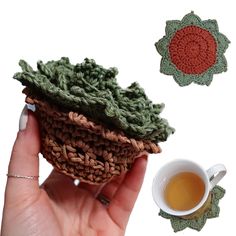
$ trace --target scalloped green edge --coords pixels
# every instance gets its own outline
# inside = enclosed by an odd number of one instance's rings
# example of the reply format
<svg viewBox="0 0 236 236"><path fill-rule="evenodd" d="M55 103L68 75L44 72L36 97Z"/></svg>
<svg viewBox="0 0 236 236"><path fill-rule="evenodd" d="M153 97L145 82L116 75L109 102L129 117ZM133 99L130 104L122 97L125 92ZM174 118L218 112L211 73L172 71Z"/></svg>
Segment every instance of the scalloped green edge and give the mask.
<svg viewBox="0 0 236 236"><path fill-rule="evenodd" d="M186 86L192 83L192 82L201 85L205 85L209 86L213 79L213 75L228 71L227 70L227 61L224 54L228 47L230 42L228 38L223 34L219 32L218 24L216 20L206 20L202 21L200 17L191 12L183 17L181 21L176 20L168 21L166 22L166 26L165 31L166 35L155 44L155 46L158 52L162 57L160 67L160 72L167 75L172 75L175 81L181 86ZM185 74L176 67L171 61L169 53L168 46L172 38L177 31L189 25L195 25L200 27L209 31L215 39L217 46L217 59L215 64L205 72L201 74L196 75L190 74Z"/></svg>
<svg viewBox="0 0 236 236"><path fill-rule="evenodd" d="M176 216L171 215L167 213L162 210L160 210L159 215L164 218L170 220L172 228L173 228L174 232L182 231L188 227L195 230L200 231L204 226L208 218L209 219L215 218L219 216L220 209L218 205L219 204L219 200L223 198L225 194L225 189L220 186L216 185L212 190L213 195L211 209L206 212L200 217L197 220L195 219L186 220Z"/></svg>
<svg viewBox="0 0 236 236"><path fill-rule="evenodd" d="M123 131L131 137L158 142L166 141L169 135L173 133L174 129L170 127L166 119L161 118L160 114L165 104L154 104L149 100L144 91L137 83L133 83L126 89L122 89L118 84L116 80L116 76L118 72L115 68L106 69L99 65L93 60L86 58L84 62L73 65L70 63L69 58L63 57L57 61L50 61L45 64L40 61L36 64L38 70L34 71L31 66L21 59L20 64L22 71L15 74L13 78L17 79L24 85L28 87L31 92L43 97L49 101L57 104L64 108L82 113L104 124L108 124Z"/></svg>

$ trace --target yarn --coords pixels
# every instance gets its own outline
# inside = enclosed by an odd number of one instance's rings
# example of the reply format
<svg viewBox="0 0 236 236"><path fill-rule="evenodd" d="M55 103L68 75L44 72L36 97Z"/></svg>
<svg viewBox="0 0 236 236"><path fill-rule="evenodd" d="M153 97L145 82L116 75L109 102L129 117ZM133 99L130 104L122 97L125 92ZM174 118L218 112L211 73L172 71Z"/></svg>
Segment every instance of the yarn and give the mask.
<svg viewBox="0 0 236 236"><path fill-rule="evenodd" d="M41 148L41 152L44 158L53 165L53 167L62 173L86 183L95 184L101 184L110 181L113 177L118 176L129 170L137 157L142 153L159 153L161 150L159 145L148 140L140 140L128 137L121 131L115 130L111 130L104 126L93 121L82 114L70 111L66 112L58 106L48 103L45 99L36 97L38 95L30 95L29 89L24 89L24 93L27 95L26 100L27 103L36 106L35 116L36 114L40 126Z"/></svg>
<svg viewBox="0 0 236 236"><path fill-rule="evenodd" d="M177 68L186 74L200 74L204 72L208 69L215 64L216 60L217 46L216 42L214 38L208 31L196 26L189 26L177 31L171 40L169 47L170 56L171 60Z"/></svg>
<svg viewBox="0 0 236 236"><path fill-rule="evenodd" d="M187 228L189 228L200 232L205 225L208 219L219 217L220 209L219 205L219 201L224 197L225 193L225 189L224 189L220 186L216 185L212 190L210 194L211 194L211 200L209 206L203 211L199 214L195 215L195 217L187 219L184 219L180 217L171 215L161 210L160 211L159 215L164 218L169 219L171 223L171 225L175 233L176 232L181 231Z"/></svg>
<svg viewBox="0 0 236 236"><path fill-rule="evenodd" d="M167 75L172 75L175 81L181 86L186 86L192 83L195 83L201 85L210 85L214 74L222 73L227 71L227 62L224 54L230 42L226 36L219 32L218 24L216 20L203 20L192 12L183 17L182 21L176 20L166 21L165 36L156 43L155 44L157 51L162 57L160 67L160 72Z"/></svg>
<svg viewBox="0 0 236 236"><path fill-rule="evenodd" d="M39 97L45 97L49 103L54 103L63 108L72 111L84 114L89 117L108 126L124 131L128 135L132 137L156 142L165 141L170 134L175 130L169 126L167 121L159 116L164 107L164 104L154 104L149 100L144 91L137 83L133 83L126 89L122 89L118 84L115 77L119 71L115 68L106 69L101 66L96 64L94 60L85 58L84 62L72 65L67 57L63 57L57 61L50 61L44 64L41 60L38 62L36 71L22 59L19 63L23 72L15 73L14 78L18 80L29 89L30 93L39 95Z"/></svg>

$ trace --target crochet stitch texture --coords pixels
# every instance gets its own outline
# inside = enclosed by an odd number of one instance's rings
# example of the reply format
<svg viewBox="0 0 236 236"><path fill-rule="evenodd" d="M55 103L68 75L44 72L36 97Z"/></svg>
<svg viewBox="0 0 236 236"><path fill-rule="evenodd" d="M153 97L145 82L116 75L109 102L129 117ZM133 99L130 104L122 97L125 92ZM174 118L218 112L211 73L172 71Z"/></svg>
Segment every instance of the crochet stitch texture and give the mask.
<svg viewBox="0 0 236 236"><path fill-rule="evenodd" d="M167 121L159 116L165 104L153 104L147 97L143 89L136 83L132 83L127 89L123 89L118 85L115 77L119 71L115 68L106 69L101 66L96 64L94 60L85 58L84 62L72 65L67 57L63 57L57 61L50 61L44 64L41 60L37 62L37 70L33 70L33 68L22 59L19 63L23 72L15 73L14 78L18 80L32 92L47 98L49 103L54 103L68 111L78 111L97 121L107 125L124 131L127 135L146 140L150 140L156 142L165 141L170 134L175 130L169 126Z"/></svg>
<svg viewBox="0 0 236 236"><path fill-rule="evenodd" d="M163 74L172 75L177 83L181 86L185 86L190 84L193 82L200 85L210 85L213 79L213 75L227 71L227 62L224 54L230 42L226 36L219 32L219 28L216 20L206 20L202 21L200 17L191 12L183 17L182 21L176 20L166 21L165 36L155 44L157 50L162 57L161 61L160 70Z"/></svg>
<svg viewBox="0 0 236 236"><path fill-rule="evenodd" d="M218 217L220 212L219 201L224 197L225 193L225 189L224 189L220 186L216 185L212 190L211 192L212 196L211 204L209 209L201 215L196 218L192 219L183 219L179 217L171 215L161 210L160 211L159 215L164 218L169 219L171 223L171 225L175 233L176 232L181 231L187 228L190 228L200 232L205 225L208 219L210 219Z"/></svg>

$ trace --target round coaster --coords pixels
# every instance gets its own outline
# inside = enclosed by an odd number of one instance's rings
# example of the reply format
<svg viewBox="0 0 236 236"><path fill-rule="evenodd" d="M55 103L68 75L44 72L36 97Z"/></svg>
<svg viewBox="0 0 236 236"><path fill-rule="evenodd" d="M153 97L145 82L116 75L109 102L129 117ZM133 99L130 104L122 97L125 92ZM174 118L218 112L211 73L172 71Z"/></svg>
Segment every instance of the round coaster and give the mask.
<svg viewBox="0 0 236 236"><path fill-rule="evenodd" d="M160 69L161 72L168 75L172 75L177 83L181 86L186 86L193 82L202 85L210 85L214 74L225 72L227 69L227 62L224 54L230 42L227 37L219 32L218 25L216 20L208 20L202 21L200 17L191 12L192 13L185 15L181 21L176 20L168 21L166 23L166 35L155 44L157 50L162 57Z"/></svg>
<svg viewBox="0 0 236 236"><path fill-rule="evenodd" d="M164 218L169 219L171 223L171 225L175 233L176 232L181 231L187 228L190 228L199 231L203 228L208 219L219 217L220 209L218 205L219 204L219 200L223 198L225 193L225 191L222 187L218 186L215 186L212 190L210 195L209 195L208 199L201 209L200 209L196 212L190 215L183 217L179 217L168 214L160 209L159 215Z"/></svg>

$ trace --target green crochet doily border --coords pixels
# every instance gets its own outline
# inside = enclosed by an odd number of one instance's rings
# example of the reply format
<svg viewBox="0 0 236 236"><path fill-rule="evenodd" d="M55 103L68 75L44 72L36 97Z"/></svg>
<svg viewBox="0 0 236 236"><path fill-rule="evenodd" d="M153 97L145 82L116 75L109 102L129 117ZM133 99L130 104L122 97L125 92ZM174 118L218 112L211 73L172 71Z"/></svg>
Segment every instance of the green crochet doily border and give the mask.
<svg viewBox="0 0 236 236"><path fill-rule="evenodd" d="M96 64L94 60L85 58L84 62L73 65L70 63L69 58L63 57L57 61L50 61L44 64L42 61L38 61L36 71L26 62L22 60L19 63L23 71L14 75L14 79L18 80L24 85L28 87L32 93L36 93L43 97L46 97L48 101L58 104L59 106L73 111L80 112L95 120L117 129L122 130L129 136L141 139L150 140L156 142L166 141L167 137L175 131L170 127L167 121L159 116L164 107L164 104L154 104L149 100L144 91L137 83L133 83L126 89L122 89L118 84L115 78L119 71L115 68L106 69L101 66Z"/></svg>
<svg viewBox="0 0 236 236"><path fill-rule="evenodd" d="M179 217L171 215L167 213L162 210L160 210L159 215L164 218L168 219L171 221L171 225L175 233L176 232L181 231L187 228L190 228L199 231L201 231L204 226L206 223L207 219L215 218L219 216L220 211L219 204L219 200L223 198L225 194L225 190L221 187L217 185L212 190L212 201L211 208L200 217L196 219L183 219Z"/></svg>
<svg viewBox="0 0 236 236"><path fill-rule="evenodd" d="M156 43L155 42L155 46L158 52L162 57L160 67L160 72L167 75L172 75L175 81L181 86L186 86L192 83L192 82L201 85L205 85L209 86L211 84L214 74L218 74L227 71L227 61L224 55L225 52L228 47L230 42L228 38L223 34L219 32L218 24L216 20L206 20L202 21L200 17L191 12L183 17L182 21L176 20L171 20L166 22L165 36ZM194 25L204 29L211 33L215 40L217 44L217 59L215 64L202 74L186 74L179 70L172 62L169 53L168 46L171 40L177 31L185 27L190 25Z"/></svg>

